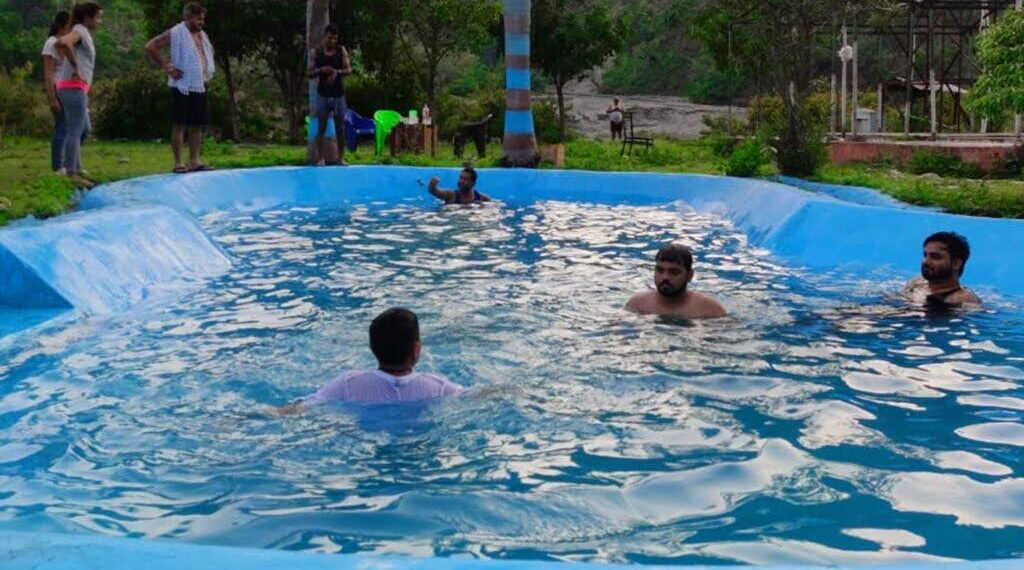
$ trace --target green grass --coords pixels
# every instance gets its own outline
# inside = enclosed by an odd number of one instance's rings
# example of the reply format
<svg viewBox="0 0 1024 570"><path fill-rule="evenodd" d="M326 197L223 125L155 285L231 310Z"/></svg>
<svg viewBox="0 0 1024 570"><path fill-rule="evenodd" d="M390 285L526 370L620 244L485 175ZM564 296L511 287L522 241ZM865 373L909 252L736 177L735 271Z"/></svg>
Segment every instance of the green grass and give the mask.
<svg viewBox="0 0 1024 570"><path fill-rule="evenodd" d="M869 187L882 191L902 201L912 204L938 207L948 212L978 216L1017 218L1024 218L1024 179L996 179L980 180L957 178L926 177L900 172L886 165L858 164L838 165L825 165L814 178L818 181L834 184Z"/></svg>
<svg viewBox="0 0 1024 570"><path fill-rule="evenodd" d="M853 164L841 166L826 165L814 179L822 182L875 188L908 203L939 207L950 212L983 216L1024 218L1024 180L980 180L922 177L895 171L888 165ZM74 208L77 194L70 180L49 173L49 141L36 139L7 138L0 145L0 227L11 220L31 215L41 218L57 215ZM698 141L675 141L659 139L652 150L635 149L632 156L620 156L621 144L583 140L567 143L565 168L601 171L628 171L721 174L724 162L712 153L709 145ZM83 149L83 161L91 177L104 182L170 171L172 164L170 149L165 142L128 142L90 141ZM204 146L204 160L218 168L245 168L305 164L305 148L296 146L231 144L208 141ZM436 157L410 154L376 157L368 145L362 146L358 153L345 156L350 163L448 167L460 166L464 161L453 157L450 145L441 144ZM487 158L473 162L482 167L496 166L501 148L490 144ZM767 175L774 173L772 166L766 166L758 174ZM475 154L470 148L466 156Z"/></svg>

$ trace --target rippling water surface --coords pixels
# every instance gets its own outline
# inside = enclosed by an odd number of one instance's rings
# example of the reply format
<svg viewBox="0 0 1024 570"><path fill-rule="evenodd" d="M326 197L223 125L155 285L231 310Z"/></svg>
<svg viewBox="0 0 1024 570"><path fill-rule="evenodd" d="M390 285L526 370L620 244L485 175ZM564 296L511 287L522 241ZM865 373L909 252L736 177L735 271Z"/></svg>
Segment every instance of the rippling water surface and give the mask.
<svg viewBox="0 0 1024 570"><path fill-rule="evenodd" d="M112 317L74 320L0 346L0 528L92 533L298 550L653 563L865 563L1024 556L1024 312L1010 300L995 300L982 312L930 316L886 297L901 284L881 275L810 275L781 265L720 219L698 216L679 204L660 207L604 206L556 202L441 210L420 199L396 204L375 203L330 209L284 208L254 214L211 215L201 222L234 261L232 272L172 304ZM420 370L440 372L471 388L468 394L426 407L321 408L297 417L271 418L260 411L305 396L342 369L373 366L366 339L369 319L391 305L406 305L420 314L425 347ZM698 253L696 288L719 297L733 314L723 321L688 323L633 316L620 310L631 293L649 287L653 251L670 239L693 245Z"/></svg>

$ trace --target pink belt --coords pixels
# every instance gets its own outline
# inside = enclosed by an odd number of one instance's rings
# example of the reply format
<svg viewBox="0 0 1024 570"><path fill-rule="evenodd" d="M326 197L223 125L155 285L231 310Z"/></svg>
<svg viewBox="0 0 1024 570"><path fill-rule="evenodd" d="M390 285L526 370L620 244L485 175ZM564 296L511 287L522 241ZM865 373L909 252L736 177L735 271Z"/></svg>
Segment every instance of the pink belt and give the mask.
<svg viewBox="0 0 1024 570"><path fill-rule="evenodd" d="M58 89L74 89L83 91L88 93L90 88L89 84L83 81L79 80L68 80L64 81L57 81L54 86Z"/></svg>

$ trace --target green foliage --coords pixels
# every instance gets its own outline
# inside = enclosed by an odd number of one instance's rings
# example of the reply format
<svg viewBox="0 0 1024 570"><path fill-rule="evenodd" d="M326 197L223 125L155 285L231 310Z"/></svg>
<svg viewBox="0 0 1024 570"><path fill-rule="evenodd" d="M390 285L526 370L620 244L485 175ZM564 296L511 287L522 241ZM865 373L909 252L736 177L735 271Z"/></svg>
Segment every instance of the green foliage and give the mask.
<svg viewBox="0 0 1024 570"><path fill-rule="evenodd" d="M94 103L93 129L98 137L117 139L147 139L168 138L170 130L170 91L167 85L167 75L159 69L138 68L116 79L98 82L93 91L91 99Z"/></svg>
<svg viewBox="0 0 1024 570"><path fill-rule="evenodd" d="M562 95L565 84L572 80L585 78L592 69L621 48L621 30L612 17L607 7L602 2L574 0L533 0L531 16L531 64L551 79L559 96L559 122L562 138L566 136L566 115Z"/></svg>
<svg viewBox="0 0 1024 570"><path fill-rule="evenodd" d="M749 138L736 146L726 160L724 171L727 176L742 177L752 177L757 175L763 166L769 162L768 151L764 146L761 141L756 138Z"/></svg>
<svg viewBox="0 0 1024 570"><path fill-rule="evenodd" d="M564 135L563 134L560 126L559 113L556 105L550 98L540 98L534 100L533 105L534 127L535 133L538 143L543 144L554 144L568 142L571 138L572 134L568 126Z"/></svg>
<svg viewBox="0 0 1024 570"><path fill-rule="evenodd" d="M699 56L701 47L688 36L685 24L690 2L675 0L634 0L623 5L619 17L623 46L613 64L602 76L602 91L610 93L640 93L677 94L686 92L688 84L693 78L693 60Z"/></svg>
<svg viewBox="0 0 1024 570"><path fill-rule="evenodd" d="M695 103L710 104L726 104L736 99L746 88L749 82L749 78L743 70L735 67L723 70L719 70L709 56L705 54L693 61L692 79L687 86L686 91L687 96Z"/></svg>
<svg viewBox="0 0 1024 570"><path fill-rule="evenodd" d="M52 130L53 118L48 108L42 84L32 79L33 67L30 62L21 67L13 69L9 72L0 69L0 138L6 135L46 136Z"/></svg>
<svg viewBox="0 0 1024 570"><path fill-rule="evenodd" d="M977 57L983 71L976 83L969 92L964 105L970 110L992 118L999 117L1008 112L1024 112L1024 11L1007 10L1003 16L981 34L977 42Z"/></svg>
<svg viewBox="0 0 1024 570"><path fill-rule="evenodd" d="M701 118L706 128L701 132L701 141L708 145L714 155L720 158L726 158L730 156L740 140L742 135L747 132L747 126L741 118L734 116L730 118L727 114L719 115L705 115Z"/></svg>
<svg viewBox="0 0 1024 570"><path fill-rule="evenodd" d="M438 73L440 64L453 54L481 49L491 38L490 31L501 18L501 7L496 2L484 0L407 0L402 3L403 24L399 28L399 42L403 54L412 64L423 90L431 101L436 103Z"/></svg>
<svg viewBox="0 0 1024 570"><path fill-rule="evenodd" d="M937 178L932 179L911 175L902 175L888 167L862 164L839 165L825 165L819 171L814 180L828 183L867 187L878 189L902 201L918 205L939 207L948 212L969 215L1008 218L1024 218L1024 191L1018 181L976 180Z"/></svg>
<svg viewBox="0 0 1024 570"><path fill-rule="evenodd" d="M984 174L977 165L965 163L955 156L933 151L919 151L914 153L907 165L909 171L916 174L933 173L944 177L967 178L981 178Z"/></svg>

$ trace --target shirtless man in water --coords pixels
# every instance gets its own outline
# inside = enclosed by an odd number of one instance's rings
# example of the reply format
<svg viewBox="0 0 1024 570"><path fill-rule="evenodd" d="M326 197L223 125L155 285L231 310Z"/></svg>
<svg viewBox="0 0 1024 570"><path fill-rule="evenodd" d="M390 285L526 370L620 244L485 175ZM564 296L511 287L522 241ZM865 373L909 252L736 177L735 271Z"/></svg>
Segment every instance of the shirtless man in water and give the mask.
<svg viewBox="0 0 1024 570"><path fill-rule="evenodd" d="M966 238L953 232L939 232L927 237L924 241L924 252L921 267L921 276L910 281L901 294L912 302L935 308L956 307L967 305L980 305L982 301L971 291L961 286L960 280L970 253L970 247Z"/></svg>
<svg viewBox="0 0 1024 570"><path fill-rule="evenodd" d="M437 177L432 177L429 183L428 190L432 195L443 201L446 205L451 204L470 204L486 202L490 202L491 198L479 192L474 188L477 180L477 172L472 167L466 166L460 174L458 181L456 190L447 190L439 188L440 179Z"/></svg>
<svg viewBox="0 0 1024 570"><path fill-rule="evenodd" d="M695 291L688 290L688 285L694 277L692 252L688 247L672 244L662 248L656 255L654 277L656 290L636 294L627 302L626 309L638 313L648 315L672 315L691 319L718 318L726 316L726 310L715 299Z"/></svg>

